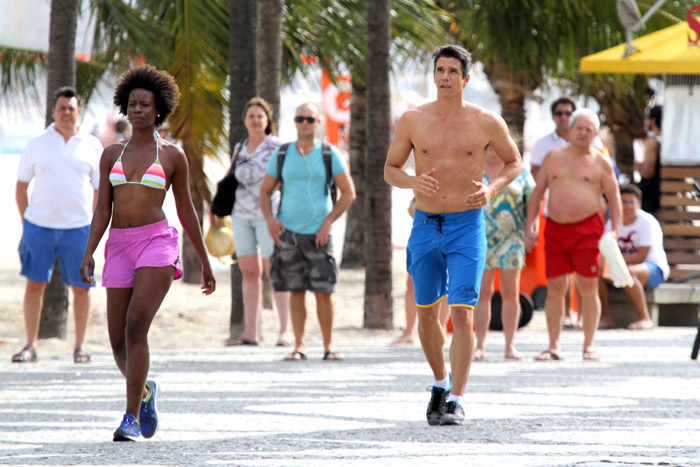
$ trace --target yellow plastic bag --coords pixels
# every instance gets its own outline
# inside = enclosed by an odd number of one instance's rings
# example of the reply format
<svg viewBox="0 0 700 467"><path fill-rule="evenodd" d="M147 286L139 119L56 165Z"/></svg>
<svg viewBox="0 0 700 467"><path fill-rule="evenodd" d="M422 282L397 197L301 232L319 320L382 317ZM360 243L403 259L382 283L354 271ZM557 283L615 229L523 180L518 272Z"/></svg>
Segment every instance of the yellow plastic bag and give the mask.
<svg viewBox="0 0 700 467"><path fill-rule="evenodd" d="M231 261L230 257L235 251L235 245L231 223L231 218L228 216L224 218L216 218L215 222L210 227L205 236L205 245L210 255L215 256L221 263L226 263Z"/></svg>

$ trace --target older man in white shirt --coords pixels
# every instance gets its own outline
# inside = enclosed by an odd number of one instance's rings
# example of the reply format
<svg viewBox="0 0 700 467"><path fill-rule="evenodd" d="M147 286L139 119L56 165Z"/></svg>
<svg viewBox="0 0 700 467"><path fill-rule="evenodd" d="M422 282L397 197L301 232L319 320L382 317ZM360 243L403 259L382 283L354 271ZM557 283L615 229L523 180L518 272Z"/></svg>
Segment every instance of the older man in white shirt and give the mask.
<svg viewBox="0 0 700 467"><path fill-rule="evenodd" d="M59 262L61 278L72 289L75 324L74 363L86 363L91 358L82 348L85 336L90 307L89 284L83 283L80 274L80 266L86 244L99 181L99 160L103 149L98 139L84 131L80 131L77 125L80 115L80 101L74 89L65 87L54 92L52 115L55 122L48 126L44 132L29 142L21 158L17 173L16 199L20 215L23 220L23 231L19 247L21 274L27 278L23 307L27 345L12 357L12 362L19 363L37 361L36 349L44 292L51 278L56 258ZM33 188L30 201L28 186L33 180Z"/></svg>

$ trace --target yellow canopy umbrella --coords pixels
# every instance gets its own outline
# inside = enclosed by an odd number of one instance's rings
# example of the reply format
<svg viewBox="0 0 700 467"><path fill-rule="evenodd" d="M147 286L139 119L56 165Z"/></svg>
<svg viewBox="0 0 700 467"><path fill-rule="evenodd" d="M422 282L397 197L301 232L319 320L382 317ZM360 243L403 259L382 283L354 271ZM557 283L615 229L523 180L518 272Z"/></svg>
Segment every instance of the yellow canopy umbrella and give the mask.
<svg viewBox="0 0 700 467"><path fill-rule="evenodd" d="M623 58L626 46L622 44L614 47L582 58L580 62L580 71L584 73L679 74L700 74L700 46L690 43L689 37L695 37L695 32L689 27L689 23L685 21L664 29L646 35L635 40L632 44L639 50L627 58Z"/></svg>

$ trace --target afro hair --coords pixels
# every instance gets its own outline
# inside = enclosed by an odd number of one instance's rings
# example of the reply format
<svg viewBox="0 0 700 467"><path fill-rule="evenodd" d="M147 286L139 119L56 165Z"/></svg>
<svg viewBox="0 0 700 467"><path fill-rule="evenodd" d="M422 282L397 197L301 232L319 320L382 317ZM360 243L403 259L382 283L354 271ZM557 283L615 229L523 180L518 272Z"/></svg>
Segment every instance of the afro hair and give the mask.
<svg viewBox="0 0 700 467"><path fill-rule="evenodd" d="M155 106L159 113L156 118L155 125L159 126L163 123L176 107L180 96L179 89L173 77L165 71L161 71L150 65L140 65L124 73L120 78L116 87L113 102L118 108L121 114L127 116L128 102L130 92L135 89L145 89L154 93Z"/></svg>

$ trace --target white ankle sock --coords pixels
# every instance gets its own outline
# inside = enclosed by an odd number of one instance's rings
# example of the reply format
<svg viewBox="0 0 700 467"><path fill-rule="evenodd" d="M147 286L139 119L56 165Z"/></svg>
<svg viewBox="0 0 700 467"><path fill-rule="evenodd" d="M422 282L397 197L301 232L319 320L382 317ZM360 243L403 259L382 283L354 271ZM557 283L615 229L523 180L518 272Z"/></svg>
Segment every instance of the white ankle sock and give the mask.
<svg viewBox="0 0 700 467"><path fill-rule="evenodd" d="M463 396L459 396L452 394L451 393L448 397L446 402L454 402L458 405L461 405L461 401Z"/></svg>
<svg viewBox="0 0 700 467"><path fill-rule="evenodd" d="M437 380L434 382L434 386L437 387L444 389L448 389L450 387L449 374L447 377L441 380Z"/></svg>

